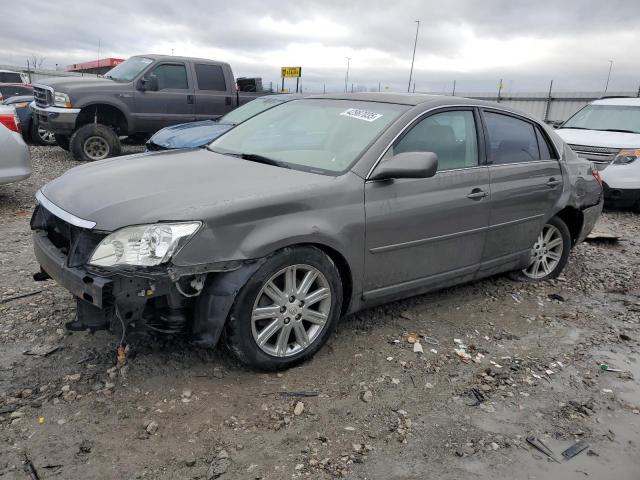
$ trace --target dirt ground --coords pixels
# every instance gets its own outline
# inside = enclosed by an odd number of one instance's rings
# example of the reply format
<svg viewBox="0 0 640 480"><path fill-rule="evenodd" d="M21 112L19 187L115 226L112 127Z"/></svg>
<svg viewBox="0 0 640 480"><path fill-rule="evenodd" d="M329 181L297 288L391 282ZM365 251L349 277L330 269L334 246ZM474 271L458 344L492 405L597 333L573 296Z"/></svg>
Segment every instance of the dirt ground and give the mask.
<svg viewBox="0 0 640 480"><path fill-rule="evenodd" d="M629 212L606 212L600 222L621 236L620 242L590 242L575 247L564 275L555 282L518 283L501 276L369 310L343 319L335 335L311 362L279 374L258 373L241 366L222 348L212 351L195 348L185 339L143 334L130 339L129 361L121 370L114 367L117 339L106 332L66 332L63 324L73 319L75 306L70 295L52 281L35 283L31 275L39 269L32 254L29 224L35 190L76 163L58 147L32 147L35 175L18 185L0 186L0 479L26 479L25 454L40 479L286 479L290 478L409 479L640 479L640 217ZM528 445L528 436L538 437L556 454L557 462ZM590 446L568 461L559 453L581 439ZM424 353L414 353L413 337L417 337ZM617 373L598 368L604 362Z"/></svg>

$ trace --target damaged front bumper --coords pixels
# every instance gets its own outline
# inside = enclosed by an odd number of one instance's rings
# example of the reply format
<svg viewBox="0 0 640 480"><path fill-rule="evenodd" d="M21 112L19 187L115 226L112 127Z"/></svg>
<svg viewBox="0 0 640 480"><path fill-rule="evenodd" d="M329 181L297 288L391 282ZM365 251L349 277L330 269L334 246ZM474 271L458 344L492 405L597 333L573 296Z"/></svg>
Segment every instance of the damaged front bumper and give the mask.
<svg viewBox="0 0 640 480"><path fill-rule="evenodd" d="M88 328L100 329L109 328L116 312L129 323L140 320L147 304L150 299L168 295L171 291L172 283L166 272L143 276L105 275L99 274L82 266L69 266L69 259L48 237L46 231L34 230L33 235L34 252L42 271L70 292L78 301L78 317L76 321Z"/></svg>
<svg viewBox="0 0 640 480"><path fill-rule="evenodd" d="M189 333L199 345L212 347L217 344L230 310L239 291L265 259L184 266L169 264L153 267L102 268L86 265L93 250L109 233L76 226L57 217L40 205L36 208L31 223L35 256L44 274L36 274L34 278L51 278L72 293L77 300L77 318L66 326L72 329L108 329L122 333L121 327L126 331L130 325L143 326L166 333Z"/></svg>

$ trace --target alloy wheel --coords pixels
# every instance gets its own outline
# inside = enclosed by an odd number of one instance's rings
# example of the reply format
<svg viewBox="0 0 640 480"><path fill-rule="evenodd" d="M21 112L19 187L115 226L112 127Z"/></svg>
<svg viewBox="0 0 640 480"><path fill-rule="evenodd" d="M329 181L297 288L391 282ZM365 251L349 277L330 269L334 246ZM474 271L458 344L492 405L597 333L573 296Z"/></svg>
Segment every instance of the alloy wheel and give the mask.
<svg viewBox="0 0 640 480"><path fill-rule="evenodd" d="M288 357L299 353L311 346L321 333L328 321L332 304L331 289L325 275L316 268L310 265L296 264L282 269L269 278L260 289L253 306L251 322L253 337L259 348L267 354L278 357Z"/></svg>
<svg viewBox="0 0 640 480"><path fill-rule="evenodd" d="M85 141L83 147L84 152L89 159L94 160L98 160L105 159L109 155L110 149L109 145L105 139L99 136L89 136Z"/></svg>
<svg viewBox="0 0 640 480"><path fill-rule="evenodd" d="M545 277L552 273L560 262L563 253L564 243L562 235L559 229L550 224L546 224L539 235L538 238L531 251L531 262L529 266L523 270L524 275L533 279L540 279Z"/></svg>
<svg viewBox="0 0 640 480"><path fill-rule="evenodd" d="M40 128L39 127L37 132L38 136L42 142L48 145L54 145L56 144L56 140L55 135L53 132Z"/></svg>

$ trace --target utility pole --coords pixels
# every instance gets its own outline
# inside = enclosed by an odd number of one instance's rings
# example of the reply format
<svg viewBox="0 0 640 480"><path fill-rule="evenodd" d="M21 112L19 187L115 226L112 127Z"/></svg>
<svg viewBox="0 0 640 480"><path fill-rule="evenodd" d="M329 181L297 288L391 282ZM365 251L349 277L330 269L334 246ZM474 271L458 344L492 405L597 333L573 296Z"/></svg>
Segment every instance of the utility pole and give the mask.
<svg viewBox="0 0 640 480"><path fill-rule="evenodd" d="M498 93L497 99L497 103L501 102L500 101L503 85L503 81L504 80L500 79Z"/></svg>
<svg viewBox="0 0 640 480"><path fill-rule="evenodd" d="M407 92L410 92L411 84L412 80L412 76L414 65L415 56L417 44L418 35L419 31L420 20L416 20L415 22L417 23L416 32L414 43L413 53L411 65L410 74Z"/></svg>
<svg viewBox="0 0 640 480"><path fill-rule="evenodd" d="M609 64L609 69L606 83L604 93L605 95L607 92L611 74L612 68L614 61L615 60L608 60Z"/></svg>
<svg viewBox="0 0 640 480"><path fill-rule="evenodd" d="M353 58L351 57L345 57L347 60L347 66L345 80L345 93L347 93L348 89L348 80L349 76L350 60Z"/></svg>
<svg viewBox="0 0 640 480"><path fill-rule="evenodd" d="M552 96L553 80L551 80L550 83L547 100L545 111L544 119L545 123L549 118L550 109L552 100Z"/></svg>
<svg viewBox="0 0 640 480"><path fill-rule="evenodd" d="M454 78L452 92L452 96L455 96L456 86L456 81Z"/></svg>

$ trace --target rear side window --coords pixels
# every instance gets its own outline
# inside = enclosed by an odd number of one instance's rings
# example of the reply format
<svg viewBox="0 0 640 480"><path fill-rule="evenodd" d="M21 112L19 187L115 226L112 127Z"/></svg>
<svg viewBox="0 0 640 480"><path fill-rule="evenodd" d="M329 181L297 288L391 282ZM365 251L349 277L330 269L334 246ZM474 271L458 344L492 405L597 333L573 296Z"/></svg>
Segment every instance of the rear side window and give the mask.
<svg viewBox="0 0 640 480"><path fill-rule="evenodd" d="M434 114L420 121L408 131L393 148L394 155L404 152L435 152L438 157L438 171L473 167L478 165L478 155L477 138L473 111L449 111Z"/></svg>
<svg viewBox="0 0 640 480"><path fill-rule="evenodd" d="M198 86L199 90L224 91L228 90L227 89L223 70L221 65L196 64L195 67Z"/></svg>
<svg viewBox="0 0 640 480"><path fill-rule="evenodd" d="M20 74L16 72L0 72L0 83L24 83Z"/></svg>
<svg viewBox="0 0 640 480"><path fill-rule="evenodd" d="M181 64L162 64L155 68L153 72L158 78L158 86L159 90L168 89L188 89L188 85L187 74L185 66Z"/></svg>
<svg viewBox="0 0 640 480"><path fill-rule="evenodd" d="M484 113L489 140L490 158L493 164L502 164L517 163L540 160L540 155L538 149L538 140L533 126L531 123L506 115L489 112Z"/></svg>
<svg viewBox="0 0 640 480"><path fill-rule="evenodd" d="M5 100L13 96L19 96L32 95L33 93L32 88L24 86L18 85L4 85L0 87L0 94Z"/></svg>
<svg viewBox="0 0 640 480"><path fill-rule="evenodd" d="M540 158L544 160L549 159L558 159L549 145L549 143L544 135L541 131L540 128L536 127L536 132L539 148L540 154Z"/></svg>

